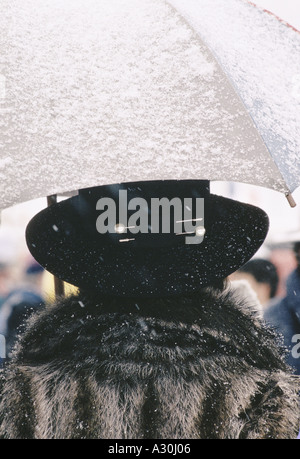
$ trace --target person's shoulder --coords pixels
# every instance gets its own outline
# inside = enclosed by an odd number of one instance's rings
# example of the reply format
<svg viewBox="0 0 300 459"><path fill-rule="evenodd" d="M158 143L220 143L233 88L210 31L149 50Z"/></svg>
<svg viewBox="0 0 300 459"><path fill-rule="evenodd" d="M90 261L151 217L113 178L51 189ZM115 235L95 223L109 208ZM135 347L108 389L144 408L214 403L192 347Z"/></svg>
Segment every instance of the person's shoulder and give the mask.
<svg viewBox="0 0 300 459"><path fill-rule="evenodd" d="M20 361L29 363L33 361L40 362L51 357L52 358L60 352L65 337L71 329L75 327L79 320L76 316L76 310L80 310L81 307L75 297L68 297L60 300L53 304L47 304L42 308L36 309L26 322L26 327L15 348L14 359L16 362Z"/></svg>

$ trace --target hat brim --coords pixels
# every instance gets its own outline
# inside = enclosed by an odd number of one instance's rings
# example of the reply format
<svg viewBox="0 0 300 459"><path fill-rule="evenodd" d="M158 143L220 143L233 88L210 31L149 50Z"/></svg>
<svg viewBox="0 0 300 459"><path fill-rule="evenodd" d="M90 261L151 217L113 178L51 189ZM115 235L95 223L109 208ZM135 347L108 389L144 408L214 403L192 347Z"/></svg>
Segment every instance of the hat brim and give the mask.
<svg viewBox="0 0 300 459"><path fill-rule="evenodd" d="M129 244L115 245L109 242L102 244L86 235L80 225L73 205L80 196L76 196L49 207L38 214L29 222L26 231L26 241L31 254L43 267L58 278L85 290L96 291L108 296L162 296L181 295L194 292L204 287L214 284L217 280L224 279L251 259L265 240L269 226L269 219L264 211L254 206L215 195L210 195L210 212L213 217L209 228L202 243L193 245L186 244L181 246L131 248Z"/></svg>

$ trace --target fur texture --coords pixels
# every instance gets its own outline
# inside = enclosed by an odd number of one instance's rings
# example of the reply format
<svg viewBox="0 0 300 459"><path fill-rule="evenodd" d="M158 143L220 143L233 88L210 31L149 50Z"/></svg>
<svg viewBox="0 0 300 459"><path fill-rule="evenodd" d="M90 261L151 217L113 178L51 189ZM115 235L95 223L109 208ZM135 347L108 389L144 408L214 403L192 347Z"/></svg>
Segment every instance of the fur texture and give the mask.
<svg viewBox="0 0 300 459"><path fill-rule="evenodd" d="M287 368L272 332L263 326L258 314L249 303L227 289L221 293L216 290L208 289L189 297L151 300L105 300L81 293L42 311L30 319L27 331L19 343L12 361L3 373L0 408L0 437L5 438L34 438L179 439L296 438L299 429L298 380Z"/></svg>

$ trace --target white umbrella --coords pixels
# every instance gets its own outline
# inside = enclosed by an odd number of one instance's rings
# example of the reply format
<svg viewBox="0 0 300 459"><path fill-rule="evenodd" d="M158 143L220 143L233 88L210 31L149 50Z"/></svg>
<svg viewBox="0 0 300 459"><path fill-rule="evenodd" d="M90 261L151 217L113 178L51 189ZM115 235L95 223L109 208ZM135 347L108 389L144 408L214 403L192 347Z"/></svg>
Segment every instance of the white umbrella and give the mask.
<svg viewBox="0 0 300 459"><path fill-rule="evenodd" d="M300 73L300 34L266 13L243 0L74 0L0 0L1 9L0 28L0 113L0 209L35 198L103 184L143 180L174 179L199 179L237 181L266 187L290 195L300 183L300 102L298 80Z"/></svg>

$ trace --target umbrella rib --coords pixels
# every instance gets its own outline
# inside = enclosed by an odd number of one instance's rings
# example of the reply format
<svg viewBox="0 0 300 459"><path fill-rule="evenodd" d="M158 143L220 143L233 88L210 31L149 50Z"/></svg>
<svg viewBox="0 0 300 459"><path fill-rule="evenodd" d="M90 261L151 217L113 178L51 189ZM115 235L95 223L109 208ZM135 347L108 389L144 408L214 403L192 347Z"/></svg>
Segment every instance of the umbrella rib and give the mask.
<svg viewBox="0 0 300 459"><path fill-rule="evenodd" d="M190 15L185 15L178 10L176 6L171 3L172 0L165 0L168 5L178 14L179 14L182 19L194 32L198 38L206 47L208 49L219 68L221 72L225 75L229 84L233 90L236 96L244 108L250 121L254 127L258 135L266 149L268 153L271 160L276 167L277 171L285 185L285 195L291 207L295 207L296 203L292 195L291 190L287 187L285 179L281 171L278 167L270 151L270 150L258 128L257 124L248 110L236 87L236 86L230 75L228 73L223 67L218 57L214 51L200 33L199 33L194 24L194 22ZM245 0L249 5L256 6L247 0Z"/></svg>

